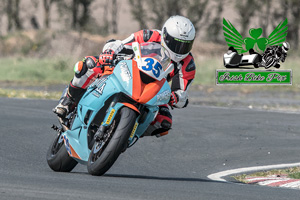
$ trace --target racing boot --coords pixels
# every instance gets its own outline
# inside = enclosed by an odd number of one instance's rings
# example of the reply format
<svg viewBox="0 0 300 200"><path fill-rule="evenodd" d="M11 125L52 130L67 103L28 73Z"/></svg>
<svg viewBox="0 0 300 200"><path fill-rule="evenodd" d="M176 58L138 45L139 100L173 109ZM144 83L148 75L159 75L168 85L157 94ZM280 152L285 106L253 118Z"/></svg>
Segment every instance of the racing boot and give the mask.
<svg viewBox="0 0 300 200"><path fill-rule="evenodd" d="M79 88L74 86L70 83L69 85L64 91L58 105L53 109L53 112L57 114L60 118L65 118L68 114L74 110L77 104L81 98L85 91L85 89Z"/></svg>
<svg viewBox="0 0 300 200"><path fill-rule="evenodd" d="M167 105L163 105L159 107L159 112L157 115L155 119L149 126L145 132L142 136L153 136L160 137L168 134L168 132L171 128L172 124L172 116Z"/></svg>

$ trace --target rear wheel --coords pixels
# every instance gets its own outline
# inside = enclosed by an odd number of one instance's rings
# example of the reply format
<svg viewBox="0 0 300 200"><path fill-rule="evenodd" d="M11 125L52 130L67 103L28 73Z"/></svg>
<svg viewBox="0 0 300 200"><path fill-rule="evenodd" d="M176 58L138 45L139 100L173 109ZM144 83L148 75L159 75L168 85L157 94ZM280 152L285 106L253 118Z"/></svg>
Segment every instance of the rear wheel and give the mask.
<svg viewBox="0 0 300 200"><path fill-rule="evenodd" d="M114 119L111 125L105 133L102 139L94 144L90 154L87 167L90 174L99 176L104 174L111 167L123 150L127 148L129 138L134 126L137 117L136 112L126 107L121 108L119 113Z"/></svg>
<svg viewBox="0 0 300 200"><path fill-rule="evenodd" d="M49 148L48 147L47 157L46 155L47 162L50 168L55 171L62 172L69 172L79 163L69 156L69 155L64 144L63 137L61 134L58 134L54 139Z"/></svg>

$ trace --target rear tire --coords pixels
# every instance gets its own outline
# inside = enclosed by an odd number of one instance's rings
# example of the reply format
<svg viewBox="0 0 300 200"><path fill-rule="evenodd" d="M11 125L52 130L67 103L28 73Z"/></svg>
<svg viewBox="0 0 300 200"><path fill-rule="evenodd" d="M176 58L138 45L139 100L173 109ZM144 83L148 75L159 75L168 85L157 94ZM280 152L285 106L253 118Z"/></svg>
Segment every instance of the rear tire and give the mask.
<svg viewBox="0 0 300 200"><path fill-rule="evenodd" d="M49 148L48 149L46 158L49 166L53 171L62 172L69 172L79 163L76 161L71 157L69 155L64 144L61 134L58 134L54 139Z"/></svg>
<svg viewBox="0 0 300 200"><path fill-rule="evenodd" d="M104 143L99 142L95 142L90 154L87 166L88 172L92 175L100 176L110 169L111 165L112 166L124 149L126 149L128 144L128 140L133 129L137 116L136 112L132 110L127 107L122 107L112 123L110 128L106 132L111 131L111 134L107 134L108 140Z"/></svg>

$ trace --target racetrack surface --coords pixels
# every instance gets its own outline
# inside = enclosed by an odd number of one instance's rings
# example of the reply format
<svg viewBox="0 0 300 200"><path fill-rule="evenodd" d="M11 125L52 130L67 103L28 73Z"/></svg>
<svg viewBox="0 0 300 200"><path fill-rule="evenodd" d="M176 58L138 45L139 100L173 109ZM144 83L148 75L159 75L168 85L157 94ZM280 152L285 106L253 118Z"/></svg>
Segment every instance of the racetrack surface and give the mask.
<svg viewBox="0 0 300 200"><path fill-rule="evenodd" d="M48 146L56 133L49 128L56 122L56 117L50 110L56 105L56 101L11 99L0 98L1 111L0 130L0 200L23 199L125 199L169 199L238 200L251 200L255 199L274 200L299 200L300 190L284 189L213 181L206 178L209 174L237 168L286 163L299 163L300 135L298 126L299 122L299 115L285 113L205 107L191 105L184 109L173 110L173 128L168 135L160 138L152 137L144 137L131 148L121 155L112 168L102 178L89 175L85 166L79 165L70 173L60 173L54 172L48 167L45 156Z"/></svg>

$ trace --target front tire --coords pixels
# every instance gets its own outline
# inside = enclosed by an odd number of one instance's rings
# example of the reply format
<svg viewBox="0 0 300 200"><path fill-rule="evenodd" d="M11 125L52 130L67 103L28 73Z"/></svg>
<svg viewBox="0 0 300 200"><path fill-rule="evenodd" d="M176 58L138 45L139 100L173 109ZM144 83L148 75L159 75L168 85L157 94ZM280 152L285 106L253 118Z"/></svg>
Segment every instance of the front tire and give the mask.
<svg viewBox="0 0 300 200"><path fill-rule="evenodd" d="M87 166L88 172L92 175L100 176L110 169L110 168L117 159L123 150L127 148L128 143L127 143L134 126L137 116L136 112L132 110L127 107L121 107L120 111L113 121L110 127L106 132L105 143L104 141L96 142L91 150Z"/></svg>
<svg viewBox="0 0 300 200"><path fill-rule="evenodd" d="M46 158L49 166L53 171L62 172L69 172L79 163L70 157L67 151L61 134L58 134L53 141L48 149Z"/></svg>

